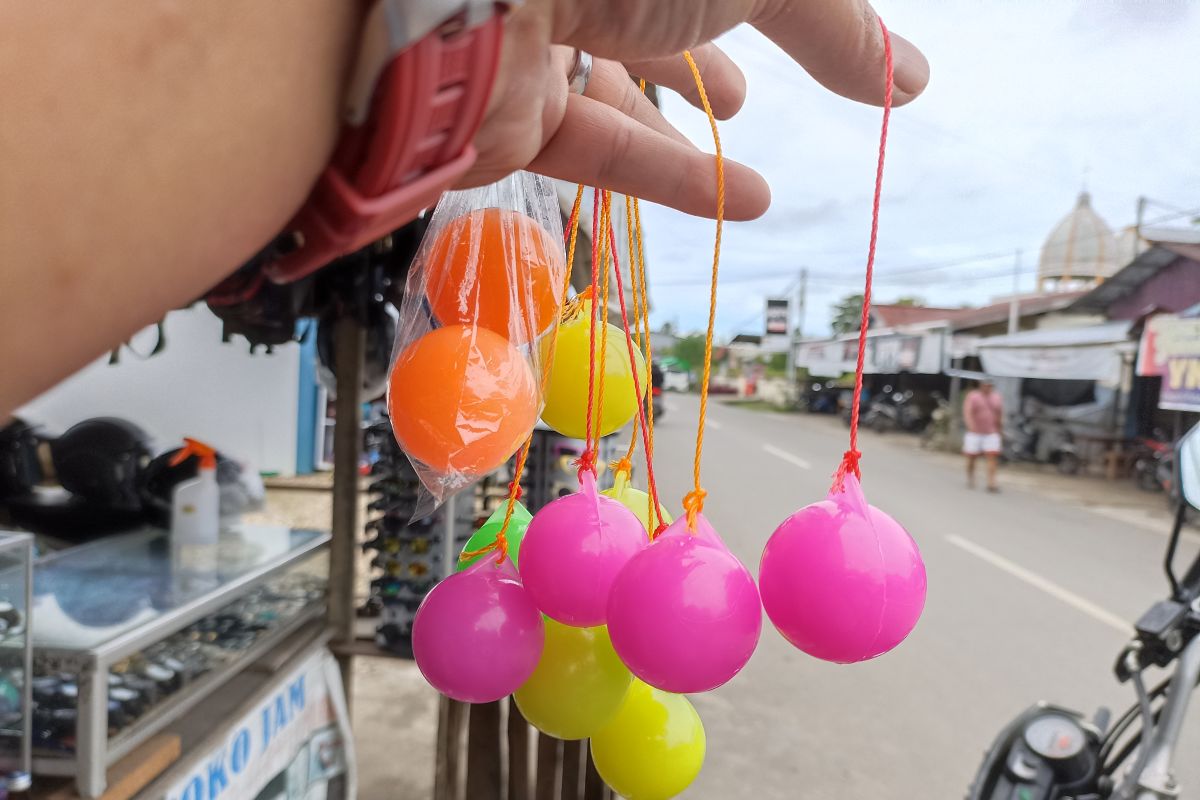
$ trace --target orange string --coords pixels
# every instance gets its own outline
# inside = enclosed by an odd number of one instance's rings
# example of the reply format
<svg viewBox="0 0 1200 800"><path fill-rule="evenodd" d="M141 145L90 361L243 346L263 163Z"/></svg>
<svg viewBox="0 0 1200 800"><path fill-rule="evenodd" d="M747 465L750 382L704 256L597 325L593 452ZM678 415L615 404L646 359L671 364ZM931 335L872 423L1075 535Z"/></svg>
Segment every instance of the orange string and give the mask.
<svg viewBox="0 0 1200 800"><path fill-rule="evenodd" d="M714 334L718 277L725 199L725 180L722 147L715 116L713 112L698 68L690 52L686 50L683 55L693 76L703 108L708 118L715 145L716 187L717 200L715 241L710 289L708 325L706 332L700 405L693 469L693 489L683 498L683 506L687 513L688 528L695 533L697 516L703 509L706 494L701 485L701 464L709 382L711 374L712 343Z"/></svg>
<svg viewBox="0 0 1200 800"><path fill-rule="evenodd" d="M894 84L893 63L893 54L889 31L883 21L879 19L885 50L885 90L882 120L874 189L871 225L859 335L851 416L849 449L845 453L835 474L831 491L838 492L843 490L845 477L850 474L861 480L861 470L859 465L861 454L858 448L858 433L867 335L869 324L874 265L878 232L884 164Z"/></svg>
<svg viewBox="0 0 1200 800"><path fill-rule="evenodd" d="M637 291L643 311L642 323L645 346L645 360L648 365L653 363L653 354L650 331L648 294L639 199L633 198L633 209L635 226L637 259ZM654 478L653 458L654 454L654 437L655 423L653 402L647 408L647 419L643 421L646 432L645 452L648 477L648 482L653 482ZM647 515L649 519L657 519L659 523L655 527L655 535L665 529L666 522L662 515L661 505L657 502L657 497L652 497L653 502L649 499L651 513ZM645 83L643 79L642 86L644 92Z"/></svg>
<svg viewBox="0 0 1200 800"><path fill-rule="evenodd" d="M569 239L559 310L556 315L546 359L542 367L539 390L544 395L555 354L562 317L568 306L567 296L570 290L570 282L579 228L579 215L584 189L583 185L579 183L566 234ZM460 556L460 561L466 561L494 550L498 552L497 564L501 563L507 555L508 549L507 531L514 513L515 505L522 493L520 483L533 437L532 432L518 452L513 479L510 483L505 517L494 541L477 550L463 552Z"/></svg>
<svg viewBox="0 0 1200 800"><path fill-rule="evenodd" d="M658 515L659 525L654 525L652 516L648 513L647 521L652 529L650 533L652 538L658 534L663 526L660 512L658 512L659 502L656 483L651 463L648 461L647 475L649 508ZM630 333L620 269L614 258L614 264L621 317L625 330L625 338L631 364L635 362L633 340ZM645 440L647 453L649 451L648 428L639 377L636 369L633 369L633 380L635 393L638 425ZM615 238L610 225L608 233L615 255Z"/></svg>
<svg viewBox="0 0 1200 800"><path fill-rule="evenodd" d="M616 255L611 236L611 191L605 190L603 194L602 216L600 230L601 242L601 291L602 301L600 330L601 338L599 357L599 372L596 391L596 426L594 452L598 453L603 427L603 400L606 378L608 343L610 295L610 258L615 262Z"/></svg>
<svg viewBox="0 0 1200 800"><path fill-rule="evenodd" d="M592 253L589 291L592 299L590 310L589 333L589 361L588 394L585 426L585 450L576 463L579 469L580 480L584 471L589 471L596 475L595 460L595 453L592 448L593 430L593 411L595 404L596 330L598 309L597 308L599 257L599 244L597 240L597 232L601 213L600 206L601 194L600 189L595 188L593 196Z"/></svg>
<svg viewBox="0 0 1200 800"><path fill-rule="evenodd" d="M636 258L633 225L632 199L629 195L625 195L626 215L627 263L630 269L631 277L633 304L633 323L638 352L643 350L641 325L642 311L639 294L637 290L638 283L636 269L637 262ZM636 447L637 435L632 435L625 456L618 464L630 464L626 471L631 474L632 468L631 460ZM623 324L628 338L628 321L623 318ZM619 283L618 292L623 296L623 292Z"/></svg>

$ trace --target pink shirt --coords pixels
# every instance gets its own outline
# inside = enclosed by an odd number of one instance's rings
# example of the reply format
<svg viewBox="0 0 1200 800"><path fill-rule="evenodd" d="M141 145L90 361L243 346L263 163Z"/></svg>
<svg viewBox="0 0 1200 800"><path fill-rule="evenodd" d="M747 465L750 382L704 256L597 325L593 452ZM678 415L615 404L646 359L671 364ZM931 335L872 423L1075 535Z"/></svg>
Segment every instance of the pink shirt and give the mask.
<svg viewBox="0 0 1200 800"><path fill-rule="evenodd" d="M999 393L994 390L988 394L976 388L967 394L964 403L964 416L966 427L970 432L980 434L995 434L1000 432L1003 415L1003 403Z"/></svg>

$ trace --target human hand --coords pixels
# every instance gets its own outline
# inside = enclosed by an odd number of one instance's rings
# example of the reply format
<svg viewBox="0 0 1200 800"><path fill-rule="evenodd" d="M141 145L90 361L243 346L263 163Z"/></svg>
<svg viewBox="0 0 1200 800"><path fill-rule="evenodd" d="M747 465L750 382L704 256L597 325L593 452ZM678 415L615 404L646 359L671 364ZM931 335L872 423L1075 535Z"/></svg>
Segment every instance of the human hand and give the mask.
<svg viewBox="0 0 1200 800"><path fill-rule="evenodd" d="M679 92L693 105L700 106L692 75L679 54L690 48L701 70L714 114L723 120L738 112L745 98L746 82L736 64L709 40L742 22L752 23L830 90L857 101L880 104L883 97L884 51L877 16L864 0L528 0L508 20L504 53L487 116L475 141L480 158L464 179L464 185L486 184L516 169L527 168L568 181L600 186L699 215L714 216L716 203L710 156L700 151L670 124L628 78L629 72ZM734 220L755 218L765 212L771 197L764 179L747 166L726 160L726 217ZM911 43L892 33L896 106L909 102L925 88L929 73L927 61ZM583 97L568 92L567 77L576 47L590 51L595 58L591 80Z"/></svg>

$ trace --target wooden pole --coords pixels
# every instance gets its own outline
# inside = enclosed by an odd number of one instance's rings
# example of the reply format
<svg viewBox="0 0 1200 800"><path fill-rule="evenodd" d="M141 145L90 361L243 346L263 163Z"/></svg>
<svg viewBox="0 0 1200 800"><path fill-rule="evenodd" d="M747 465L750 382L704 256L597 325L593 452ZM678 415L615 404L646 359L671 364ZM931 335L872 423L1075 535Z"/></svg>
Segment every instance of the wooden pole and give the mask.
<svg viewBox="0 0 1200 800"><path fill-rule="evenodd" d="M360 393L364 363L366 340L365 329L350 315L337 319L335 330L336 401L335 408L332 538L330 548L329 619L333 634L333 643L341 671L348 707L353 695L353 658L348 651L356 637L356 561L358 554L359 512L359 488L358 470L362 448Z"/></svg>

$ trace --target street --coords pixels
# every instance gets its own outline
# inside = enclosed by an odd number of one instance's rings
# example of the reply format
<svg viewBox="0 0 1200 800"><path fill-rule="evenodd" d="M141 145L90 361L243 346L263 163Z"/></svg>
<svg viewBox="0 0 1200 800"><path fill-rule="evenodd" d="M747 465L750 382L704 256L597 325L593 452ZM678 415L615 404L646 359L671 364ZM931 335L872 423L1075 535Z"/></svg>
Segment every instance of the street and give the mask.
<svg viewBox="0 0 1200 800"><path fill-rule="evenodd" d="M920 545L928 569L929 591L925 614L911 637L896 650L872 662L842 667L817 661L790 647L765 619L759 649L745 670L719 691L692 698L706 725L709 752L703 772L684 798L831 798L850 800L962 797L988 743L1016 714L1040 698L1090 713L1103 704L1119 713L1135 701L1132 687L1117 684L1110 670L1134 620L1168 590L1161 563L1169 529L1118 508L1087 509L1048 492L1020 488L1039 480L1038 474L1000 475L1006 490L997 495L967 489L957 458L917 450L910 437L866 434L861 439L864 487L868 500L902 522ZM835 417L776 414L724 405L713 398L705 437L703 484L709 492L704 514L755 575L762 546L777 524L797 508L824 496L847 441L847 430ZM698 397L669 393L666 413L656 429L656 473L663 502L675 513L690 483ZM1195 713L1185 732L1177 763L1185 797L1200 792L1200 764L1193 756L1200 739ZM1187 533L1180 557L1189 560L1196 551L1196 536Z"/></svg>

